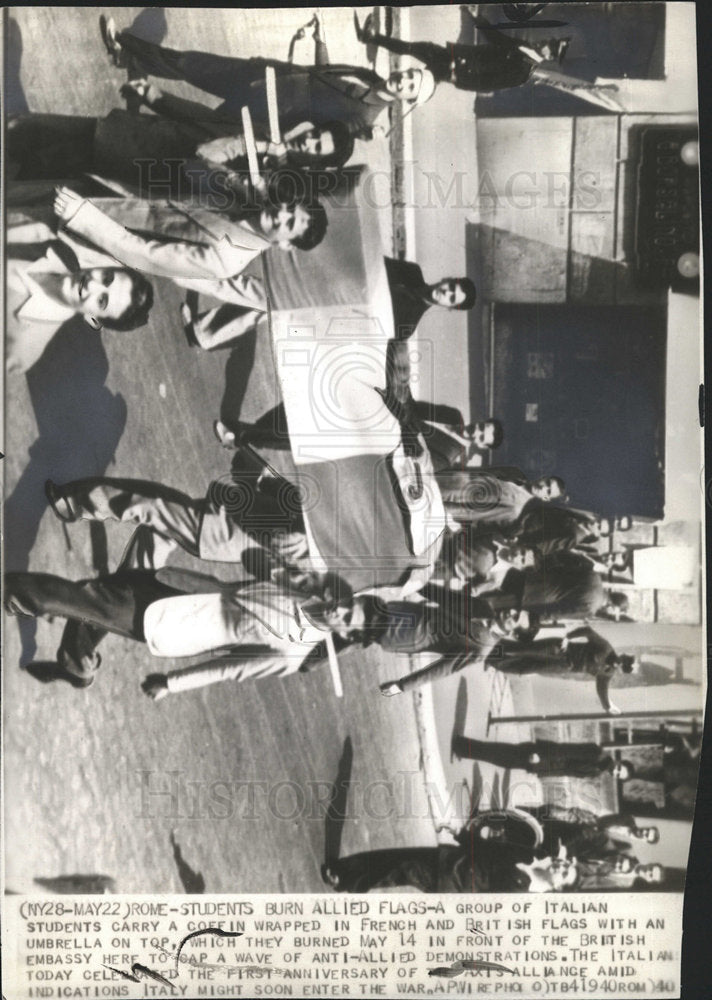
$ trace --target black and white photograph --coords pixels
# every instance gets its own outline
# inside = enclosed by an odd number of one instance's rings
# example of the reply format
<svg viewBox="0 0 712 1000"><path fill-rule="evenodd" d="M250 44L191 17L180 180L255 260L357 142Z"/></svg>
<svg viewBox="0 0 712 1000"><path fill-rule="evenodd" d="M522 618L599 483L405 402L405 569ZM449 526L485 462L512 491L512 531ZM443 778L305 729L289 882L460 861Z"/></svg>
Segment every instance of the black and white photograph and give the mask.
<svg viewBox="0 0 712 1000"><path fill-rule="evenodd" d="M526 997L546 986L587 996L679 997L682 909L702 750L706 673L700 151L695 3L573 2L313 8L13 7L4 9L3 846L7 997L373 994L487 992Z"/></svg>

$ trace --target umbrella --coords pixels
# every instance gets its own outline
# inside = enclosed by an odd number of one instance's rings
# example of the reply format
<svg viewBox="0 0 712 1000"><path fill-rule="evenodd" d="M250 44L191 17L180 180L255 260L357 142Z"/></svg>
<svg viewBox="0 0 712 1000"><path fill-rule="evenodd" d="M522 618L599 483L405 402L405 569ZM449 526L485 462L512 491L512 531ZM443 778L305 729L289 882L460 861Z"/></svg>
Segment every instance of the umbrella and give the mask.
<svg viewBox="0 0 712 1000"><path fill-rule="evenodd" d="M545 69L538 66L533 70L531 78L535 85L545 85L596 105L615 113L622 113L626 110L620 103L614 95L619 90L615 84L604 84L592 83L551 70Z"/></svg>

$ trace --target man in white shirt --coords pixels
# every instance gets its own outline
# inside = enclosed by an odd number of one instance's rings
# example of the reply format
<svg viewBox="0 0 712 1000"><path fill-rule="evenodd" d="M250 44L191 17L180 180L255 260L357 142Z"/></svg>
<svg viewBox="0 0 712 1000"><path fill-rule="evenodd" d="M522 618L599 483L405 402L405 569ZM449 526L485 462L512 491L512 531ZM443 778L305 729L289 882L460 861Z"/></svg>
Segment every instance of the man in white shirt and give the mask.
<svg viewBox="0 0 712 1000"><path fill-rule="evenodd" d="M132 330L146 323L153 300L152 288L145 278L128 268L116 266L116 261L99 252L68 239L59 240L49 227L41 223L19 222L8 227L6 282L6 362L9 371L27 371L38 361L51 339L64 324L78 313L92 329Z"/></svg>
<svg viewBox="0 0 712 1000"><path fill-rule="evenodd" d="M184 570L165 568L157 572L127 568L102 577L74 582L50 574L18 572L6 574L3 601L8 614L33 617L63 617L83 624L98 633L109 632L146 643L153 656L164 658L191 656L202 653L217 654L203 662L177 671L149 675L142 688L152 699L222 680L255 679L270 675L284 676L298 671L309 654L324 639L339 596L340 580L327 574L322 581L325 600L315 602L302 593L266 581L227 585L213 578ZM77 681L76 687L88 684L84 665L69 659L54 676Z"/></svg>
<svg viewBox="0 0 712 1000"><path fill-rule="evenodd" d="M243 292L241 277L243 269L268 248L309 250L322 241L328 223L324 207L317 201L306 201L306 195L289 204L264 201L226 214L200 204L129 198L86 199L65 187L57 190L54 206L59 221L74 235L89 241L119 262L147 274L169 278L181 287L257 309L255 318L260 318L262 302Z"/></svg>

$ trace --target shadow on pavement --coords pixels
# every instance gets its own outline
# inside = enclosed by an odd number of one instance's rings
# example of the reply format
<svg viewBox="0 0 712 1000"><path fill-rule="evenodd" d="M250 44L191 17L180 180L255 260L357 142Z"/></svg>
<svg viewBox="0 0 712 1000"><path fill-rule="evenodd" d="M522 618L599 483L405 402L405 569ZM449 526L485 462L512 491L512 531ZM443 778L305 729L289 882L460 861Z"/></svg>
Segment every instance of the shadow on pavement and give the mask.
<svg viewBox="0 0 712 1000"><path fill-rule="evenodd" d="M353 764L353 747L351 739L347 736L344 741L336 775L325 817L325 865L338 858L340 854L341 840L346 811L347 802Z"/></svg>
<svg viewBox="0 0 712 1000"><path fill-rule="evenodd" d="M110 391L104 384L108 371L108 360L100 337L78 317L69 321L49 344L44 354L26 375L29 394L39 434L29 449L29 459L14 489L5 502L5 566L10 571L27 570L41 520L47 508L43 485L48 478L60 483L77 478L103 475L112 459L126 425L127 407L123 397ZM30 619L20 619L18 623L22 641L21 665L32 660L36 652L36 622Z"/></svg>
<svg viewBox="0 0 712 1000"><path fill-rule="evenodd" d="M130 33L144 40L158 44L164 40L168 30L164 8L146 8L139 13L127 29Z"/></svg>
<svg viewBox="0 0 712 1000"><path fill-rule="evenodd" d="M220 408L220 419L229 427L236 426L240 420L240 413L255 360L256 340L256 331L250 331L242 336L231 352L225 368L225 386Z"/></svg>
<svg viewBox="0 0 712 1000"><path fill-rule="evenodd" d="M27 113L29 109L20 77L20 71L23 49L23 42L21 30L16 20L10 17L7 22L7 35L5 43L5 111L8 116Z"/></svg>
<svg viewBox="0 0 712 1000"><path fill-rule="evenodd" d="M175 838L174 832L170 833L170 842L179 877L184 890L188 894L202 894L205 890L205 880L201 873L194 870L189 866L183 857L181 849Z"/></svg>

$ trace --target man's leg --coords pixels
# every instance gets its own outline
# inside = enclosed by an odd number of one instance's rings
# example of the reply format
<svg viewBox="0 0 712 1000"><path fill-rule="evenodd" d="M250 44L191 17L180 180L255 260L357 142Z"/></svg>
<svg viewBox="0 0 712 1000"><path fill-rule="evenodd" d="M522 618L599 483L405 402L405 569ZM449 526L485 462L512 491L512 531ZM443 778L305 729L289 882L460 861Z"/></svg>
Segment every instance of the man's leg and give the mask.
<svg viewBox="0 0 712 1000"><path fill-rule="evenodd" d="M96 650L108 632L104 629L75 620L68 620L66 624L56 656L57 662L70 673L83 678L92 677L101 664L101 656ZM145 525L140 525L133 534L126 547L117 566L116 571L144 569L153 571L164 565L167 558L174 548L174 543L166 542L153 533ZM157 547L162 547L163 551L156 551Z"/></svg>
<svg viewBox="0 0 712 1000"><path fill-rule="evenodd" d="M423 400L413 400L413 408L415 417L422 422L436 423L456 427L460 433L464 425L464 419L460 410L445 404L439 404Z"/></svg>
<svg viewBox="0 0 712 1000"><path fill-rule="evenodd" d="M244 334L253 330L264 314L262 312L227 303L207 311L192 320L192 330L196 340L201 348L205 350L212 350L227 346Z"/></svg>
<svg viewBox="0 0 712 1000"><path fill-rule="evenodd" d="M381 694L388 696L414 690L426 683L431 683L461 670L477 661L477 655L467 654L456 654L442 657L421 669L406 675L393 682L385 682L380 685Z"/></svg>
<svg viewBox="0 0 712 1000"><path fill-rule="evenodd" d="M519 769L526 770L529 766L529 758L535 751L535 744L531 743L514 744L475 740L462 736L454 736L452 743L453 753L458 757L478 760L508 769Z"/></svg>
<svg viewBox="0 0 712 1000"><path fill-rule="evenodd" d="M487 659L487 665L507 673L522 675L529 674L552 669L561 658L560 649L560 640L554 639L546 639L527 643L519 643L508 641L497 646L489 655Z"/></svg>
<svg viewBox="0 0 712 1000"><path fill-rule="evenodd" d="M29 114L12 118L8 121L7 136L7 151L9 159L19 166L15 180L32 180L73 178L94 170L94 141L97 124L97 118L49 114Z"/></svg>
<svg viewBox="0 0 712 1000"><path fill-rule="evenodd" d="M437 882L438 848L397 848L395 849L364 852L330 862L324 869L325 878L338 891L365 893L372 889L402 886L412 886L426 892L435 891Z"/></svg>
<svg viewBox="0 0 712 1000"><path fill-rule="evenodd" d="M396 54L412 56L420 61L430 70L437 81L448 79L449 75L450 58L447 48L430 42L413 42L402 39L375 33L368 35L366 41L370 44L376 45Z"/></svg>
<svg viewBox="0 0 712 1000"><path fill-rule="evenodd" d="M101 657L96 651L98 646L106 635L108 630L73 619L69 619L66 623L56 655L57 663L69 673L80 678L92 678L99 667L101 662Z"/></svg>
<svg viewBox="0 0 712 1000"><path fill-rule="evenodd" d="M77 620L93 627L144 642L143 616L147 607L156 600L175 595L177 591L157 581L153 573L137 570L122 572L93 580L71 581L50 574L17 572L5 575L3 602L8 614L36 617L54 616Z"/></svg>
<svg viewBox="0 0 712 1000"><path fill-rule="evenodd" d="M248 89L254 81L264 81L266 65L273 65L277 70L285 64L292 72L294 68L277 60L236 58L195 51L181 51L168 48L141 39L127 32L118 32L117 39L122 49L135 60L144 73L168 79L183 80L207 92L223 98L234 98L244 91L244 103L248 103Z"/></svg>
<svg viewBox="0 0 712 1000"><path fill-rule="evenodd" d="M85 520L111 520L146 525L159 536L175 542L192 555L198 555L201 519L204 508L203 500L194 500L182 492L150 481L106 478L89 478L54 487L58 507L65 505L68 513Z"/></svg>

